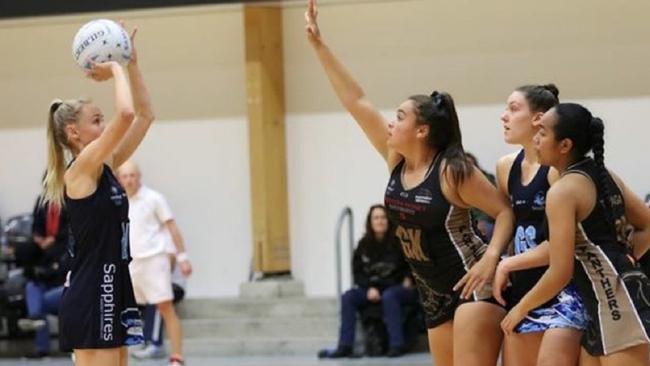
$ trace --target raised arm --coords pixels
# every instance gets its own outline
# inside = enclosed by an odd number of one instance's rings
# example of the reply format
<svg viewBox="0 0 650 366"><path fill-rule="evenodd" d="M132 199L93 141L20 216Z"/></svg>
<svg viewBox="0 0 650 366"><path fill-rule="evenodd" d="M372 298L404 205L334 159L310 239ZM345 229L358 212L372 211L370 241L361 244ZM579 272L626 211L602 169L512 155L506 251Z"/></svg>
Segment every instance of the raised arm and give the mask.
<svg viewBox="0 0 650 366"><path fill-rule="evenodd" d="M132 54L131 59L127 67L132 93L135 112L135 118L131 126L113 154L113 166L118 167L128 159L140 144L154 119L149 93L142 76L138 63L138 59L134 41L135 36L137 32L137 28L135 28L131 35Z"/></svg>
<svg viewBox="0 0 650 366"><path fill-rule="evenodd" d="M317 9L316 0L308 0L308 8L305 13L307 37L315 52L339 100L357 122L375 148L387 162L390 170L397 164L401 158L396 152L391 152L387 146L388 132L388 123L367 98L363 90L345 67L332 52L323 40L317 22Z"/></svg>
<svg viewBox="0 0 650 366"><path fill-rule="evenodd" d="M131 125L134 117L134 112L130 87L123 69L117 62L112 61L93 65L87 75L97 81L107 80L113 77L115 86L114 95L114 101L115 115L98 138L91 142L81 150L75 161L65 175L66 188L70 196L74 198L84 197L95 190L97 178L100 173L103 163L111 158L113 152L124 136ZM101 117L97 116L93 123L101 123Z"/></svg>

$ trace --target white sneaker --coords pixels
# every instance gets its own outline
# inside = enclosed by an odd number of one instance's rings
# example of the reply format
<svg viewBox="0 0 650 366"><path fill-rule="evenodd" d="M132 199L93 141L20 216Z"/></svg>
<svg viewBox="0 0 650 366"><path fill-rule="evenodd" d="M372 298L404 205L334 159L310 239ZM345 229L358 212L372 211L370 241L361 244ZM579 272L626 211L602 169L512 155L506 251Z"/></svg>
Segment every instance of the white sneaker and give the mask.
<svg viewBox="0 0 650 366"><path fill-rule="evenodd" d="M46 321L42 319L37 319L21 318L23 319L18 319L17 325L19 329L26 332L31 331L39 330L47 325Z"/></svg>
<svg viewBox="0 0 650 366"><path fill-rule="evenodd" d="M152 345L154 344L149 344L145 348L132 352L132 356L137 359L157 359L164 358L166 355L164 348L160 346Z"/></svg>

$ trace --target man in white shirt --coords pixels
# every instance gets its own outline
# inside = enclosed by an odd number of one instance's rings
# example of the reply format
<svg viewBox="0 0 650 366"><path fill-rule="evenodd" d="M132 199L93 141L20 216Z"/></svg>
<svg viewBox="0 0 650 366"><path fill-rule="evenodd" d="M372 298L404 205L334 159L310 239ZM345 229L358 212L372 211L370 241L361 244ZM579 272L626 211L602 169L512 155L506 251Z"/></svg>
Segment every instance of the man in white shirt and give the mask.
<svg viewBox="0 0 650 366"><path fill-rule="evenodd" d="M170 245L170 238L175 250L175 261L184 277L190 276L192 270L182 237L175 222L171 210L164 197L159 193L141 184L141 172L135 162L127 161L118 170L118 178L129 197L130 242L130 251L133 259L129 267L133 283L135 298L138 304L155 304L162 316L171 345L170 366L183 365L182 348L182 332L180 322L174 308L171 274Z"/></svg>

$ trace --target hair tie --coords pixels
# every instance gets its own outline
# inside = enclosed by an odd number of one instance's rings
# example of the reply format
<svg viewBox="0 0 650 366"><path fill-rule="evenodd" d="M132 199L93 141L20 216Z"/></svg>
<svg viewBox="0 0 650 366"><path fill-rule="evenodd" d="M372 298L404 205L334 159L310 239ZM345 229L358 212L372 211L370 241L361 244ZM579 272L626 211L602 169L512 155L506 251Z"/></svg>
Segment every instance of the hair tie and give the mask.
<svg viewBox="0 0 650 366"><path fill-rule="evenodd" d="M58 109L63 103L63 101L59 99L54 99L51 104L50 109L52 113L55 113Z"/></svg>
<svg viewBox="0 0 650 366"><path fill-rule="evenodd" d="M435 91L431 93L430 97L432 98L434 105L438 108L440 108L444 106L444 98L442 94L437 91Z"/></svg>

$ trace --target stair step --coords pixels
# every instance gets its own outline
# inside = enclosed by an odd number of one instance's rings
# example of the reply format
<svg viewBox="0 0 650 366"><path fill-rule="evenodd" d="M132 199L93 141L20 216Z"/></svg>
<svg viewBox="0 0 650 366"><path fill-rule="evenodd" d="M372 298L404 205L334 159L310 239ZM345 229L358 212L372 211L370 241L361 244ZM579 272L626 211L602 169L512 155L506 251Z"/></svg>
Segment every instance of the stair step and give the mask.
<svg viewBox="0 0 650 366"><path fill-rule="evenodd" d="M315 355L319 349L326 347L334 342L332 336L327 337L302 337L288 338L272 337L251 339L241 338L224 339L220 338L185 339L183 345L186 354L194 356L235 356L254 355L277 356L281 355L285 356L298 355Z"/></svg>
<svg viewBox="0 0 650 366"><path fill-rule="evenodd" d="M287 278L285 279L279 279L263 280L251 282L247 282L240 284L240 298L283 298L300 297L304 296L304 286L303 281Z"/></svg>
<svg viewBox="0 0 650 366"><path fill-rule="evenodd" d="M215 318L240 317L244 316L252 318L291 317L309 317L320 316L329 317L338 315L338 302L332 298L301 298L289 299L285 298L279 299L241 299L237 298L225 299L209 299L193 298L182 301L177 307L179 315L184 319L197 318Z"/></svg>
<svg viewBox="0 0 650 366"><path fill-rule="evenodd" d="M182 322L184 337L189 338L207 337L226 338L245 338L276 337L281 338L286 336L297 337L335 337L338 327L338 319L334 317L302 317L298 318L282 317L271 317L269 318L223 318L201 319L184 319Z"/></svg>

